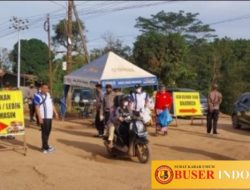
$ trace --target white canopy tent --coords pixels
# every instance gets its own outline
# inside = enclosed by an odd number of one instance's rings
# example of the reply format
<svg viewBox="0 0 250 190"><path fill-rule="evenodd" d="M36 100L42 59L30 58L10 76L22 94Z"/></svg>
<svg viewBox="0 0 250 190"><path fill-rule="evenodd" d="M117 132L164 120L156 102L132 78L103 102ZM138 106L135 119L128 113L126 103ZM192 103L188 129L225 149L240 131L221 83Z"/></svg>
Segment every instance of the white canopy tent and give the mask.
<svg viewBox="0 0 250 190"><path fill-rule="evenodd" d="M153 86L157 85L157 77L154 75L144 70L124 59L112 52L109 52L86 65L79 69L69 74L64 77L64 85L95 88L95 84L100 83L103 87L107 84L111 84L115 88L119 88L132 87L136 84L140 84L142 86Z"/></svg>

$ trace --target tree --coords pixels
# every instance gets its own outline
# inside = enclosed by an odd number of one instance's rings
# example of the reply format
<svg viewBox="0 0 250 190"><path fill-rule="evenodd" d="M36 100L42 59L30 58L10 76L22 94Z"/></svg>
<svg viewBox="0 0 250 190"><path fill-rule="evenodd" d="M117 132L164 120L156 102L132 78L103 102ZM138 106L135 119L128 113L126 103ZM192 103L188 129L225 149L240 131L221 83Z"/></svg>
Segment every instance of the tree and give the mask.
<svg viewBox="0 0 250 190"><path fill-rule="evenodd" d="M0 48L0 69L3 69L11 71L11 63L9 57L9 52L7 48Z"/></svg>
<svg viewBox="0 0 250 190"><path fill-rule="evenodd" d="M218 67L219 73L218 82L221 87L221 91L224 96L221 108L226 113L231 113L235 100L239 97L239 95L250 90L250 81L249 77L250 63L250 40L241 40L243 39L236 40L232 40L229 38L224 38L222 39L217 39L214 43L215 50L218 55Z"/></svg>
<svg viewBox="0 0 250 190"><path fill-rule="evenodd" d="M197 76L196 72L186 61L188 58L189 48L192 44L206 42L206 39L215 36L210 33L215 31L196 18L200 14L196 13L184 13L184 11L180 11L177 13L172 12L166 13L162 11L153 16L152 14L151 18L147 18L139 17L135 26L142 32L134 44L134 57L136 64L150 71L159 77L161 81L170 86L192 86L191 81L194 81Z"/></svg>
<svg viewBox="0 0 250 190"><path fill-rule="evenodd" d="M158 76L163 83L167 85L174 86L178 85L178 80L181 80L189 75L187 71L183 62L184 54L185 56L187 45L186 47L185 39L178 34L172 34L166 35L159 33L154 32L150 32L143 35L139 36L134 44L134 49L133 54L135 62L137 65L149 71Z"/></svg>
<svg viewBox="0 0 250 190"><path fill-rule="evenodd" d="M115 53L128 60L130 60L132 52L130 47L126 45L123 45L123 43L120 39L116 38L113 34L108 32L103 35L102 38L104 40L106 44L105 44L104 48L97 49L93 49L91 52L91 60L95 59L109 52L109 51L113 51Z"/></svg>
<svg viewBox="0 0 250 190"><path fill-rule="evenodd" d="M67 22L68 22L65 18L64 20L60 20L59 23L53 26L53 30L55 31L55 36L52 37L52 39L54 46L59 47L57 46L62 46L66 48L67 48L68 35L67 34ZM71 38L72 46L72 50L74 51L81 52L82 48L81 45L82 43L79 29L77 21L72 21L72 40ZM84 25L83 22L79 21L82 28L83 29L84 29Z"/></svg>
<svg viewBox="0 0 250 190"><path fill-rule="evenodd" d="M20 41L21 45L21 73L28 74L36 75L41 80L45 82L48 82L48 52L49 50L47 44L37 39L32 39L28 40L22 40ZM18 49L18 44L16 43L13 50L12 51L10 56L12 61L14 62L13 67L13 72L17 72ZM53 59L53 53L51 53L52 57Z"/></svg>
<svg viewBox="0 0 250 190"><path fill-rule="evenodd" d="M192 80L185 80L185 84L183 85L187 88L191 88L196 89L204 93L205 94L207 94L210 86L211 86L213 75L213 64L215 51L212 43L209 43L203 40L198 40L194 43L189 45L187 53L184 59L185 65L187 65L190 72L194 74Z"/></svg>
<svg viewBox="0 0 250 190"><path fill-rule="evenodd" d="M61 57L63 58L58 58L53 61L53 96L57 97L61 97L63 94L63 85L64 77L66 73L66 72L62 70L62 64L65 60L66 62L66 56ZM86 63L86 60L82 54L75 54L77 55L73 55L72 58L73 65L72 70L75 70L83 66L83 63Z"/></svg>
<svg viewBox="0 0 250 190"><path fill-rule="evenodd" d="M136 25L135 25L140 31L144 33L151 32L157 32L163 34L179 34L189 41L194 41L198 39L199 38L208 39L206 38L216 37L210 32L214 32L215 30L210 28L210 26L206 24L203 24L200 20L196 19L199 14L200 13L184 13L184 11L179 11L178 13L170 12L167 13L163 11L161 11L155 15L151 15L151 18L148 18L138 17L136 21L137 21Z"/></svg>

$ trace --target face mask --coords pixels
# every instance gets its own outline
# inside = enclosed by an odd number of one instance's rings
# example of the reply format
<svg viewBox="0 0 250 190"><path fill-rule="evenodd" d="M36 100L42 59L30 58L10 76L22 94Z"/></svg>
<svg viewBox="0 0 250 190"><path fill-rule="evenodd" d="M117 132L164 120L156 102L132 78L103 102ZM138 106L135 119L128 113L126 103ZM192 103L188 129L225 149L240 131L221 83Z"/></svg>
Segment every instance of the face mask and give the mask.
<svg viewBox="0 0 250 190"><path fill-rule="evenodd" d="M141 93L141 90L143 89L140 88L136 90L137 93Z"/></svg>
<svg viewBox="0 0 250 190"><path fill-rule="evenodd" d="M128 102L124 102L123 104L124 106L128 106Z"/></svg>

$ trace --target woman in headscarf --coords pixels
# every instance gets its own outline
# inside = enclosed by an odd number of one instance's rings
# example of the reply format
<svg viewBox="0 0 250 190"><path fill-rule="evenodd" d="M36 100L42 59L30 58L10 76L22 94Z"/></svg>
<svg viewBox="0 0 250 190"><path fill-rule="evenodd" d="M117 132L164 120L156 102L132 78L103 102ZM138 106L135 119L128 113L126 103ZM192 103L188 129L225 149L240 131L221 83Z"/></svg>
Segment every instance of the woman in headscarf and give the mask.
<svg viewBox="0 0 250 190"><path fill-rule="evenodd" d="M170 107L171 109L172 103L172 97L170 93L166 91L166 88L163 84L162 86L161 84L160 89L156 94L155 103L156 122L156 134L157 136L159 132L166 136L167 133L168 125L172 120L172 118L169 112Z"/></svg>

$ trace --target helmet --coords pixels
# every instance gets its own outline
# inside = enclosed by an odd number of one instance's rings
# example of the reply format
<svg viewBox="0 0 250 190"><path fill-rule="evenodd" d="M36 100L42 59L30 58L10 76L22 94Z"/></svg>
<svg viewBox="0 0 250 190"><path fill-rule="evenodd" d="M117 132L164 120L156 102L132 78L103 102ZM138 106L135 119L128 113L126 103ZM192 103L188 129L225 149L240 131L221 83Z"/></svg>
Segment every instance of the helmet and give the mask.
<svg viewBox="0 0 250 190"><path fill-rule="evenodd" d="M126 101L130 102L131 101L131 97L127 95L124 95L122 98L122 102Z"/></svg>
<svg viewBox="0 0 250 190"><path fill-rule="evenodd" d="M119 105L119 106L123 106L123 103L127 101L130 102L131 100L130 96L126 95L122 95L118 97Z"/></svg>

